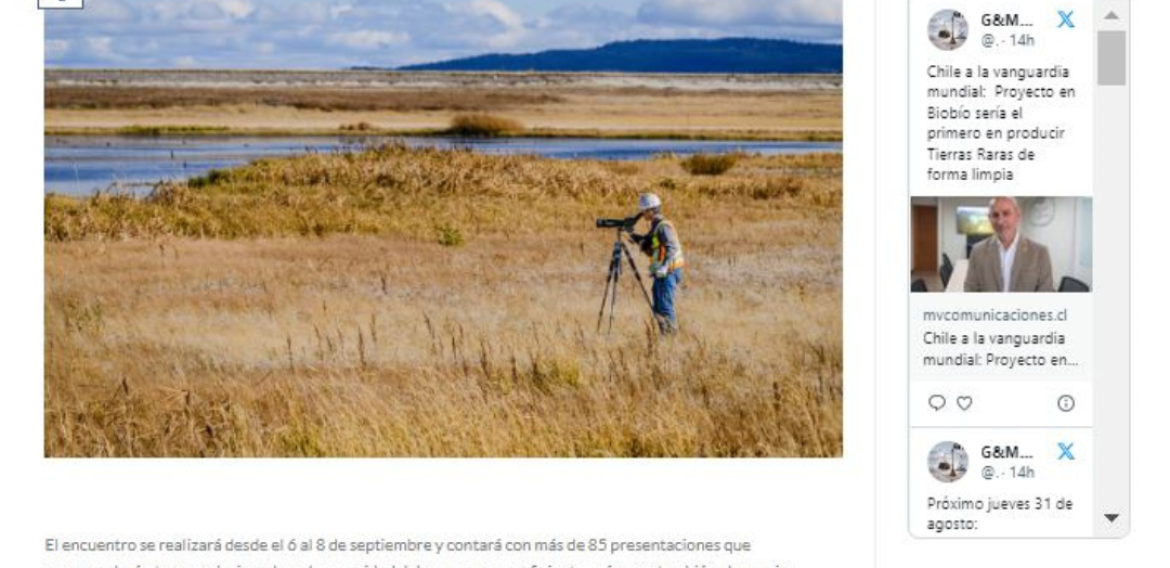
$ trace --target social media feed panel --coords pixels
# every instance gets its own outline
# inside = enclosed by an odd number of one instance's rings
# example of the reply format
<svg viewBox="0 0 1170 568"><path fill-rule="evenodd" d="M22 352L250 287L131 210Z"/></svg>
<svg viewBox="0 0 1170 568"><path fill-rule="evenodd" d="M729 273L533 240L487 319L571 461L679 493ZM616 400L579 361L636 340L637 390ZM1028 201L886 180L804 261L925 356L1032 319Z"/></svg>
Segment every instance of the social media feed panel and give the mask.
<svg viewBox="0 0 1170 568"><path fill-rule="evenodd" d="M1128 374L1126 317L1117 308L1128 305L1128 132L1127 91L1126 2L1015 3L1011 2L950 3L921 0L911 2L910 27L925 26L925 36L910 41L909 231L911 256L908 369L909 531L920 538L1121 537L1128 532Z"/></svg>

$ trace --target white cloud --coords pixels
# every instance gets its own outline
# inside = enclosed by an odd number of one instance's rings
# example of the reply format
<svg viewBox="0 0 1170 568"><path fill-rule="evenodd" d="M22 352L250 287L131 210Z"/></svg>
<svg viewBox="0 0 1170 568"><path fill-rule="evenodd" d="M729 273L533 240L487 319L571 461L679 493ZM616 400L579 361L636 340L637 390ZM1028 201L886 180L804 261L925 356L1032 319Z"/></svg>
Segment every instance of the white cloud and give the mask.
<svg viewBox="0 0 1170 568"><path fill-rule="evenodd" d="M554 23L569 26L580 26L605 25L610 27L628 25L631 21L631 17L625 13L595 5L581 4L568 4L549 11L546 16L538 20L544 25Z"/></svg>
<svg viewBox="0 0 1170 568"><path fill-rule="evenodd" d="M505 5L495 0L473 0L466 6L466 10L470 13L477 16L488 16L493 18L506 27L510 29L518 29L524 27L524 22L522 17L518 14L510 9Z"/></svg>
<svg viewBox="0 0 1170 568"><path fill-rule="evenodd" d="M100 36L102 37L94 37L86 38L85 47L88 55L93 58L101 60L113 60L118 58L113 49L113 37Z"/></svg>
<svg viewBox="0 0 1170 568"><path fill-rule="evenodd" d="M231 22L245 19L255 13L256 9L251 3L241 0L170 0L163 2L151 2L146 13L145 20L160 24L177 24L189 27L200 27L204 22L213 21ZM277 4L273 7L284 11L288 8Z"/></svg>
<svg viewBox="0 0 1170 568"><path fill-rule="evenodd" d="M587 48L618 40L744 36L840 41L840 0L630 0L627 8L615 9L612 2L592 4L593 0L548 0L546 12L539 15L511 0L94 0L83 14L45 14L45 60L55 65L161 67L192 64L251 68L344 67L354 65L398 65L470 56L491 52L528 52L559 48Z"/></svg>
<svg viewBox="0 0 1170 568"><path fill-rule="evenodd" d="M328 40L329 44L347 47L359 50L373 50L406 44L410 41L410 34L390 31L366 30L357 30L355 31L336 33L329 35Z"/></svg>
<svg viewBox="0 0 1170 568"><path fill-rule="evenodd" d="M133 20L136 16L135 11L128 5L122 2L114 0L106 0L99 2L94 2L86 6L86 20L90 21L111 22L124 22Z"/></svg>
<svg viewBox="0 0 1170 568"><path fill-rule="evenodd" d="M70 42L63 40L46 40L45 47L45 57L50 60L56 60L66 55L70 46Z"/></svg>
<svg viewBox="0 0 1170 568"><path fill-rule="evenodd" d="M710 26L789 26L812 25L840 25L842 8L840 1L827 0L722 0L716 3L698 0L648 0L641 5L638 11L639 20L646 23Z"/></svg>
<svg viewBox="0 0 1170 568"><path fill-rule="evenodd" d="M272 6L264 5L259 6L250 14L257 22L265 24L312 23L325 23L334 17L332 8L319 2L298 2L290 5L285 4Z"/></svg>
<svg viewBox="0 0 1170 568"><path fill-rule="evenodd" d="M529 27L523 17L498 0L473 0L464 3L444 5L444 10L448 15L445 21L432 23L432 29L428 30L429 41L432 45L449 47L462 46L468 49L493 50L512 49L522 44L530 35Z"/></svg>
<svg viewBox="0 0 1170 568"><path fill-rule="evenodd" d="M188 13L189 17L195 20L202 21L212 21L224 19L227 15L225 11L215 3L209 2L198 2L190 6Z"/></svg>
<svg viewBox="0 0 1170 568"><path fill-rule="evenodd" d="M175 67L184 68L194 68L198 66L198 59L190 55L173 58L172 63Z"/></svg>
<svg viewBox="0 0 1170 568"><path fill-rule="evenodd" d="M247 17L255 11L255 7L251 3L244 0L217 0L216 2L222 11L229 16L235 19L242 19Z"/></svg>

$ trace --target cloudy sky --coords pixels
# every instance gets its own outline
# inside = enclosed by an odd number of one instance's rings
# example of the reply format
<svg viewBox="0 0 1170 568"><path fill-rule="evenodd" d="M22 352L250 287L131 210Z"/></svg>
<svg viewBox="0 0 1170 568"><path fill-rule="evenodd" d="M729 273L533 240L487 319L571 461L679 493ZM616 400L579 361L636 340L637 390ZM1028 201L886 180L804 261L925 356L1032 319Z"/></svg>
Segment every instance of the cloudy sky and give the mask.
<svg viewBox="0 0 1170 568"><path fill-rule="evenodd" d="M588 48L615 40L661 38L765 37L840 43L842 0L86 0L86 10L46 12L46 65L51 67L210 68L339 68L356 65L396 66L487 53L524 53L553 48Z"/></svg>

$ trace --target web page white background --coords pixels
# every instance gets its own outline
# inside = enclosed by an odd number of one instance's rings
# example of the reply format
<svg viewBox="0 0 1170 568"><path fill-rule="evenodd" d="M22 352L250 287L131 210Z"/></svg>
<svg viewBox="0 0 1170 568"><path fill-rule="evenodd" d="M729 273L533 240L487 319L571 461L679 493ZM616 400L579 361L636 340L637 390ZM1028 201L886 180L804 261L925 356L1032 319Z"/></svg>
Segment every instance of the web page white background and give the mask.
<svg viewBox="0 0 1170 568"><path fill-rule="evenodd" d="M2 124L7 206L0 210L7 262L3 283L5 379L0 422L4 432L3 561L11 566L41 566L46 536L279 535L555 536L722 537L756 541L756 558L799 567L873 566L876 549L880 566L934 566L943 551L954 566L970 565L954 554L955 546L995 550L1002 566L1039 560L1070 566L1145 565L1160 552L1159 539L1168 533L1166 489L1158 471L1167 395L1160 337L1167 303L1162 294L1161 212L1166 206L1159 168L1164 115L1160 22L1168 15L1163 2L1134 0L1134 183L1133 246L1134 264L1133 427L1134 455L1134 530L1124 541L969 543L915 541L906 532L904 332L883 326L905 321L905 43L905 7L845 0L845 315L845 457L838 460L51 460L43 459L43 155L43 17L30 0L5 2L0 9L6 80Z"/></svg>

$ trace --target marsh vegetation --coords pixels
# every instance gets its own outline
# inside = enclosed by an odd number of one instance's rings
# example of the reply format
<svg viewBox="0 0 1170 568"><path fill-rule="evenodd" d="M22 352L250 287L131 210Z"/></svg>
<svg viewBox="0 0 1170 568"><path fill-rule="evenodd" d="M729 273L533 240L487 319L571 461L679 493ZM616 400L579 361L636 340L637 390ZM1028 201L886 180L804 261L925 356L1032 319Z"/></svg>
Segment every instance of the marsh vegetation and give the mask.
<svg viewBox="0 0 1170 568"><path fill-rule="evenodd" d="M734 168L717 177L692 175L671 155L644 162L570 161L388 146L364 151L267 160L184 183L159 185L150 196L46 197L45 455L53 456L840 456L842 450L841 155L741 156ZM654 335L645 304L628 278L623 282L613 334L597 333L595 319L613 235L592 228L594 217L627 214L639 191L659 191L684 238L689 264L679 302L684 333L667 341Z"/></svg>

